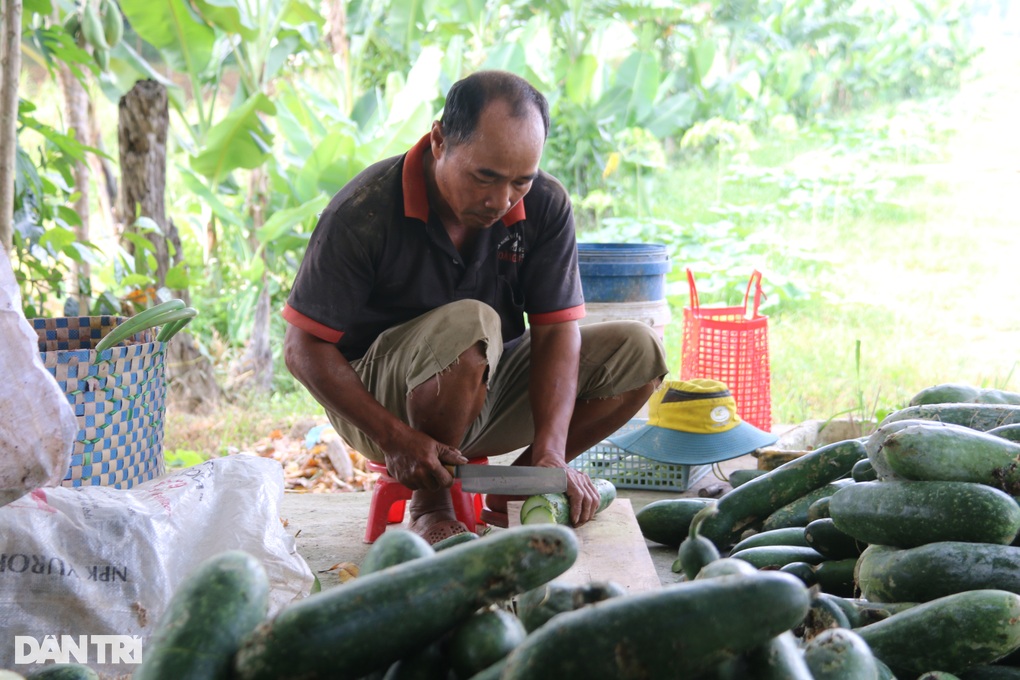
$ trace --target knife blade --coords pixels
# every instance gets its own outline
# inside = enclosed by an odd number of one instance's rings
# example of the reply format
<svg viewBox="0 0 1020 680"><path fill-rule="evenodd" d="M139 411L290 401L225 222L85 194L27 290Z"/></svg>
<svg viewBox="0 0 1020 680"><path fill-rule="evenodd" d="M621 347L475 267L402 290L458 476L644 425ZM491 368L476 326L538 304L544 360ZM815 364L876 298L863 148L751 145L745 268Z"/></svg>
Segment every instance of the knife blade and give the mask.
<svg viewBox="0 0 1020 680"><path fill-rule="evenodd" d="M529 495L566 492L567 486L566 470L560 468L552 468L521 466L493 465L447 465L446 467L456 479L461 480L461 488L468 492L520 495Z"/></svg>

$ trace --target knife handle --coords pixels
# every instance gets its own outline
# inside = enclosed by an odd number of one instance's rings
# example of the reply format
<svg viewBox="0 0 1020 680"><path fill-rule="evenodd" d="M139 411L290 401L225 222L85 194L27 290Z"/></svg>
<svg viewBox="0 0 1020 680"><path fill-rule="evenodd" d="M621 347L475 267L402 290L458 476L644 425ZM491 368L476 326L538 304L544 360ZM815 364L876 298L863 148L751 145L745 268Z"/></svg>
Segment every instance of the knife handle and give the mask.
<svg viewBox="0 0 1020 680"><path fill-rule="evenodd" d="M458 478L457 471L457 466L453 465L445 464L443 466L454 478Z"/></svg>

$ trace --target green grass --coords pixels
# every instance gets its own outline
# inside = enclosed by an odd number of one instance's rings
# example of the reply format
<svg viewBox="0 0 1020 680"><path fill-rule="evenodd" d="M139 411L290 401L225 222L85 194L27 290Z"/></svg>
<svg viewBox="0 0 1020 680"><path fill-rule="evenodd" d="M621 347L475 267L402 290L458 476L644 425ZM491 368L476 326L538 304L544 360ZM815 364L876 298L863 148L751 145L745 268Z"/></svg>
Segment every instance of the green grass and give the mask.
<svg viewBox="0 0 1020 680"><path fill-rule="evenodd" d="M282 382L292 384L292 389L276 392L269 397L246 393L236 393L214 408L204 408L195 413L189 413L168 405L165 422L164 447L168 466L187 466L211 456L225 455L239 451L251 451L255 444L268 440L274 429L286 434L300 421L314 420L324 422L325 417L322 409L305 389L291 379Z"/></svg>
<svg viewBox="0 0 1020 680"><path fill-rule="evenodd" d="M872 112L844 128L846 139L817 134L793 144L781 139L765 140L752 155L754 172L717 172L711 163L688 163L675 169L662 185L670 200L661 213L681 225L704 219L721 193L723 204L760 206L735 218L738 233L765 235L758 249L734 257L727 247L739 252L741 243L721 241L717 256L727 284L700 298L735 304L743 292L735 282L745 281L753 268L764 270L767 293L779 282L792 281L805 294L768 307L774 421L790 423L854 411L886 411L901 407L920 389L943 381L1020 391L1020 291L1015 274L1020 239L1015 216L1015 169L1004 159L1017 157L1012 113L1017 97L1008 98L1008 74L1018 60L1003 61L1004 53L990 52L957 97ZM686 295L672 297L674 322L665 335L673 373L679 375L681 342L679 322ZM779 219L769 207L793 196L793 191L761 176L798 177L796 201L802 206ZM674 279L689 264L682 251L674 263ZM859 340L861 348L859 380L854 349ZM728 178L719 191L719 176Z"/></svg>

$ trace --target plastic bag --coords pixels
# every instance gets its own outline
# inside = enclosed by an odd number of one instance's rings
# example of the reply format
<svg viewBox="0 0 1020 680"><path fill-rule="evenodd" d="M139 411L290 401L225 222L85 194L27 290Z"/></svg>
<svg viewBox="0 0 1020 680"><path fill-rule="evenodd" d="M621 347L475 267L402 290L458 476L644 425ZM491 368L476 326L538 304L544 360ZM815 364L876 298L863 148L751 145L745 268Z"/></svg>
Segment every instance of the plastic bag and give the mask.
<svg viewBox="0 0 1020 680"><path fill-rule="evenodd" d="M206 461L125 490L99 486L92 487L40 489L0 509L0 666L25 674L47 662L82 662L106 676L129 675L144 656L144 645L178 585L201 561L229 549L244 550L262 561L271 582L270 616L310 592L314 577L278 516L283 490L283 470L277 461L241 454ZM84 645L85 660L72 655ZM136 656L131 643L142 648Z"/></svg>
<svg viewBox="0 0 1020 680"><path fill-rule="evenodd" d="M78 425L74 411L61 388L44 366L39 354L37 334L22 313L20 295L6 250L0 246L0 339L0 376L4 381L0 396L0 506L8 503L39 487L58 485L67 473Z"/></svg>

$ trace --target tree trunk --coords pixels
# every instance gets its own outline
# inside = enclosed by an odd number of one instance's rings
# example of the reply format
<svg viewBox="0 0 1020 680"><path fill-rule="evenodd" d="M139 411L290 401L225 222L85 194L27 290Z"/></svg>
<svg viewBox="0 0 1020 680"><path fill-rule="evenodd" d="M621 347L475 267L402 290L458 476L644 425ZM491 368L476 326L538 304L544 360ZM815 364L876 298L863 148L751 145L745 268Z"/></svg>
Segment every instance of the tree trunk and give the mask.
<svg viewBox="0 0 1020 680"><path fill-rule="evenodd" d="M137 216L144 216L153 220L160 230L159 234L143 234L154 244L157 266L153 276L157 289L164 285L170 261L168 241L176 238L175 228L165 215L166 143L169 120L167 92L164 86L153 80L141 80L119 101L119 137L121 172L121 198L118 212L125 224L125 231L134 229L133 224ZM129 241L125 246L131 252L135 252Z"/></svg>
<svg viewBox="0 0 1020 680"><path fill-rule="evenodd" d="M151 79L137 83L120 101L119 137L121 172L121 199L118 211L130 229L136 213L151 218L163 230L161 235L146 235L156 245L157 273L157 288L163 286L170 263L168 240L175 247L176 259L182 257L176 227L165 216L166 140L169 122L167 94L164 86ZM180 332L169 343L166 355L170 402L189 411L216 406L222 392L215 381L211 362L188 333ZM187 291L179 294L187 301Z"/></svg>
<svg viewBox="0 0 1020 680"><path fill-rule="evenodd" d="M257 394L269 394L272 389L273 371L272 354L270 342L270 325L271 303L267 279L264 274L263 283L256 305L254 323L246 352L232 369L229 387L244 392L251 391Z"/></svg>
<svg viewBox="0 0 1020 680"><path fill-rule="evenodd" d="M256 306L254 322L248 346L244 354L231 371L231 385L260 394L268 394L272 389L273 371L272 354L270 340L270 322L271 304L267 275L264 268L261 288ZM251 175L249 187L250 202L249 207L252 220L250 235L254 251L262 252L263 264L266 265L264 249L259 251L255 233L265 224L265 209L268 202L267 174L260 168L256 168Z"/></svg>
<svg viewBox="0 0 1020 680"><path fill-rule="evenodd" d="M89 166L97 188L97 197L104 224L109 225L118 236L122 228L118 226L121 220L117 214L118 184L116 169L111 159L98 154L89 154ZM96 113L93 101L89 98L87 112L89 129L93 146L101 152L106 153L102 132Z"/></svg>
<svg viewBox="0 0 1020 680"><path fill-rule="evenodd" d="M328 32L328 39L331 52L335 55L340 63L338 65L346 65L349 61L349 42L346 30L347 17L346 12L346 6L347 0L325 0L325 10L329 27Z"/></svg>
<svg viewBox="0 0 1020 680"><path fill-rule="evenodd" d="M214 378L212 363L202 351L192 335L183 331L176 334L169 343L166 354L168 385L169 389L168 400L172 406L192 413L214 409L218 404L222 395L222 390Z"/></svg>
<svg viewBox="0 0 1020 680"><path fill-rule="evenodd" d="M0 246L10 252L13 246L13 222L15 159L17 145L16 126L18 103L18 88L21 62L20 51L20 42L22 15L22 0L3 0L2 33L0 37L0 178L5 178L0 184Z"/></svg>
<svg viewBox="0 0 1020 680"><path fill-rule="evenodd" d="M84 88L66 64L61 62L56 70L63 94L67 129L73 130L78 141L85 145L91 146L93 141L88 120L88 97ZM79 216L80 222L76 229L77 240L81 243L90 242L90 181L91 175L88 164L83 160L76 160L73 164L74 184L78 197L73 206L75 213ZM78 313L82 315L88 315L91 304L91 267L87 260L74 262L75 287L71 294L76 298Z"/></svg>
<svg viewBox="0 0 1020 680"><path fill-rule="evenodd" d="M334 56L334 65L344 78L345 98L343 105L348 112L353 108L353 87L350 63L350 42L347 32L347 20L346 7L348 0L324 0L324 9L329 27L328 32L328 41L330 49Z"/></svg>

